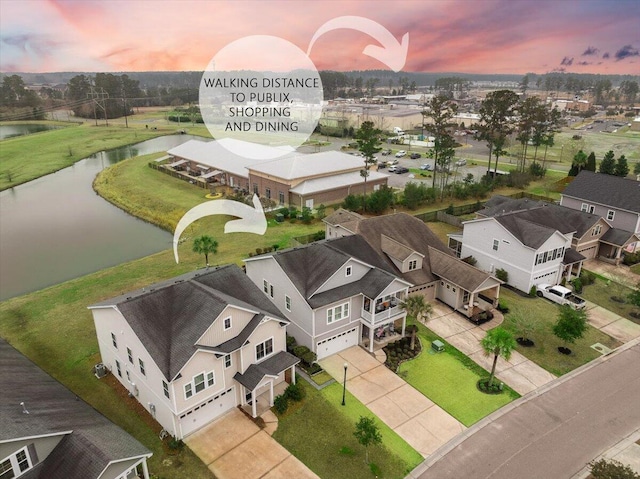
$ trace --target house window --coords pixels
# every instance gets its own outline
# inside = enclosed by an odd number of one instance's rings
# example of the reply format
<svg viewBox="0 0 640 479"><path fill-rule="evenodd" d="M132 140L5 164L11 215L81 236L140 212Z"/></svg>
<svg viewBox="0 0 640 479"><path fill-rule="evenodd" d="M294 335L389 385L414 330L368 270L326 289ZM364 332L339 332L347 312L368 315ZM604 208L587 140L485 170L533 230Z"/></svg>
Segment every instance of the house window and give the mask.
<svg viewBox="0 0 640 479"><path fill-rule="evenodd" d="M125 371L126 373L127 381L131 383L130 372L127 368Z"/></svg>
<svg viewBox="0 0 640 479"><path fill-rule="evenodd" d="M191 383L189 383L184 386L185 394L185 398L189 398L192 397L193 393L193 388Z"/></svg>
<svg viewBox="0 0 640 479"><path fill-rule="evenodd" d="M273 352L273 339L271 338L264 342L256 345L256 360L260 360L272 354Z"/></svg>
<svg viewBox="0 0 640 479"><path fill-rule="evenodd" d="M334 322L348 317L349 313L349 303L344 303L344 304L337 306L333 308L329 308L327 311L327 324L330 324Z"/></svg>
<svg viewBox="0 0 640 479"><path fill-rule="evenodd" d="M283 205L285 202L285 198L284 193L285 192L279 191L279 204Z"/></svg>
<svg viewBox="0 0 640 479"><path fill-rule="evenodd" d="M117 359L115 360L117 372L118 376L122 378L121 366L118 360Z"/></svg>
<svg viewBox="0 0 640 479"><path fill-rule="evenodd" d="M200 392L205 389L205 377L204 373L203 373L196 375L193 380L194 382L195 391L196 393Z"/></svg>
<svg viewBox="0 0 640 479"><path fill-rule="evenodd" d="M140 371L143 376L146 376L145 366L143 360L139 358L139 365Z"/></svg>
<svg viewBox="0 0 640 479"><path fill-rule="evenodd" d="M162 384L163 388L163 392L166 398L169 399L170 399L170 395L168 386L167 381L166 383L163 379Z"/></svg>
<svg viewBox="0 0 640 479"><path fill-rule="evenodd" d="M20 475L33 466L27 453L27 447L20 449L20 450L0 463L0 479L10 479Z"/></svg>
<svg viewBox="0 0 640 479"><path fill-rule="evenodd" d="M581 211L583 212L587 212L589 208L589 205L585 203L582 203L581 206Z"/></svg>
<svg viewBox="0 0 640 479"><path fill-rule="evenodd" d="M117 349L118 349L116 337L114 333L112 331L111 335L112 343L114 348Z"/></svg>
<svg viewBox="0 0 640 479"><path fill-rule="evenodd" d="M259 184L255 183L253 185L253 191L255 195L258 195L259 193L258 185Z"/></svg>
<svg viewBox="0 0 640 479"><path fill-rule="evenodd" d="M409 263L409 271L411 271L417 269L417 260L411 260Z"/></svg>
<svg viewBox="0 0 640 479"><path fill-rule="evenodd" d="M612 210L608 210L607 215L607 220L614 220L615 215L615 211Z"/></svg>
<svg viewBox="0 0 640 479"><path fill-rule="evenodd" d="M267 295L269 292L269 283L265 280L263 280L263 290Z"/></svg>
<svg viewBox="0 0 640 479"><path fill-rule="evenodd" d="M271 189L267 187L266 189L265 187L265 194L266 198L270 199L271 197Z"/></svg>
<svg viewBox="0 0 640 479"><path fill-rule="evenodd" d="M232 318L230 317L228 317L224 319L224 329L225 331L231 328L232 324Z"/></svg>
<svg viewBox="0 0 640 479"><path fill-rule="evenodd" d="M592 236L596 236L600 234L602 230L602 228L600 224L599 224L595 226L592 231Z"/></svg>
<svg viewBox="0 0 640 479"><path fill-rule="evenodd" d="M347 266L346 269L346 275L347 277L351 276L352 272L352 266Z"/></svg>
<svg viewBox="0 0 640 479"><path fill-rule="evenodd" d="M469 299L470 293L468 291L464 291L463 296L463 304L467 304L469 303Z"/></svg>
<svg viewBox="0 0 640 479"><path fill-rule="evenodd" d="M494 239L493 242L493 247L492 247L494 251L498 251L499 244L499 240Z"/></svg>
<svg viewBox="0 0 640 479"><path fill-rule="evenodd" d="M210 387L214 385L215 383L215 379L214 372L212 371L208 373L207 374L207 387Z"/></svg>
<svg viewBox="0 0 640 479"><path fill-rule="evenodd" d="M0 464L0 478L4 479L7 478L7 479L15 477L11 463L11 459L7 459L1 463Z"/></svg>
<svg viewBox="0 0 640 479"><path fill-rule="evenodd" d="M270 295L273 299L274 295L274 288L272 284L270 286Z"/></svg>
<svg viewBox="0 0 640 479"><path fill-rule="evenodd" d="M228 354L224 356L224 364L225 368L230 368L232 365L232 359L230 354Z"/></svg>
<svg viewBox="0 0 640 479"><path fill-rule="evenodd" d="M133 358L131 349L128 346L127 349L127 353L128 359L131 364L133 364Z"/></svg>
<svg viewBox="0 0 640 479"><path fill-rule="evenodd" d="M591 214L593 214L595 211L595 207L594 205L590 205L589 208L588 212Z"/></svg>
<svg viewBox="0 0 640 479"><path fill-rule="evenodd" d="M290 312L291 310L291 299L289 296L285 295L285 309Z"/></svg>

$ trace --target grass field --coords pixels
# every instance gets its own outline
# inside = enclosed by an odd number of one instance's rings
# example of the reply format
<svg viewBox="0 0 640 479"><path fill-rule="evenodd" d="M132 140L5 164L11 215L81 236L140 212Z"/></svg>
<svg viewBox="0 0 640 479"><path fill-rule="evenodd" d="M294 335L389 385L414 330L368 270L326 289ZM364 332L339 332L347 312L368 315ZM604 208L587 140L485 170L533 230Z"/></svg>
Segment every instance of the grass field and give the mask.
<svg viewBox="0 0 640 479"><path fill-rule="evenodd" d="M342 388L340 384L333 384L318 392L301 380L305 387L306 397L302 405L280 417L278 428L273 437L317 474L321 477L336 479L402 478L423 460L420 454L377 418L376 423L382 435L383 441L381 446L371 447L369 453L370 461L379 468L377 476L373 475L370 468L365 462L365 450L357 441L353 434L356 421L362 416L374 416L360 401L347 392L345 406L341 406Z"/></svg>
<svg viewBox="0 0 640 479"><path fill-rule="evenodd" d="M630 315L631 312L640 309L633 306L628 300L627 296L632 292L631 288L615 282L596 278L596 282L591 285L584 286L581 295L584 298L604 308L632 321L640 324L640 320L635 318ZM623 299L624 303L612 299L613 297Z"/></svg>
<svg viewBox="0 0 640 479"><path fill-rule="evenodd" d="M630 267L630 270L634 273L638 275L640 275L640 263L639 263Z"/></svg>
<svg viewBox="0 0 640 479"><path fill-rule="evenodd" d="M559 308L556 304L542 298L534 298L524 297L506 288L502 288L500 296L501 302L506 303L510 310L505 316L504 327L512 332L515 337L523 336L516 323L517 316L529 318L536 325L535 330L527 336L535 342L535 347L527 347L517 346L517 350L522 354L551 373L560 376L600 356L600 353L590 347L597 342L613 349L622 344L618 341L595 328L588 326L585 336L569 346L573 353L567 356L559 353L556 348L565 344L553 334L552 328L558 318Z"/></svg>
<svg viewBox="0 0 640 479"><path fill-rule="evenodd" d="M423 352L416 358L401 364L398 373L404 379L415 388L443 409L468 427L489 414L520 396L508 387L501 395L488 395L479 391L476 386L478 380L489 375L486 371L436 335L423 325L418 324L419 330L418 334L423 347ZM433 354L430 349L430 344L434 339L439 339L445 343L445 353Z"/></svg>

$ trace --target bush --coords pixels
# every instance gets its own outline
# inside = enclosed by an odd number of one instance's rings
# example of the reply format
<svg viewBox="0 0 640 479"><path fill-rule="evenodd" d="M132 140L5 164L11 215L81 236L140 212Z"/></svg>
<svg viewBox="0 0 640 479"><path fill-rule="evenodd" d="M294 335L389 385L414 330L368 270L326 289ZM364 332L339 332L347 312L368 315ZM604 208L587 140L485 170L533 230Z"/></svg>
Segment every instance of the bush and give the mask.
<svg viewBox="0 0 640 479"><path fill-rule="evenodd" d="M293 350L297 345L296 339L292 336L287 335L286 338L286 348L289 353L292 353Z"/></svg>
<svg viewBox="0 0 640 479"><path fill-rule="evenodd" d="M536 297L537 293L537 287L536 285L532 285L529 292L529 296L532 297Z"/></svg>
<svg viewBox="0 0 640 479"><path fill-rule="evenodd" d="M499 303L498 304L497 309L504 314L507 314L510 310L505 300L501 299L499 299Z"/></svg>
<svg viewBox="0 0 640 479"><path fill-rule="evenodd" d="M465 258L460 259L464 262L473 266L477 265L477 261L473 256L469 256Z"/></svg>
<svg viewBox="0 0 640 479"><path fill-rule="evenodd" d="M388 209L393 203L394 197L393 193L393 189L385 185L383 185L377 190L367 196L367 211L374 213L381 213Z"/></svg>
<svg viewBox="0 0 640 479"><path fill-rule="evenodd" d="M601 460L589 462L589 466L591 470L591 474L594 479L640 479L640 475L634 472L632 468L617 461L613 460L599 459Z"/></svg>
<svg viewBox="0 0 640 479"><path fill-rule="evenodd" d="M274 406L278 414L284 414L286 411L288 407L288 398L285 394L277 396L274 400Z"/></svg>
<svg viewBox="0 0 640 479"><path fill-rule="evenodd" d="M542 167L541 163L535 162L534 162L529 165L529 174L534 177L543 178L546 174L546 169Z"/></svg>
<svg viewBox="0 0 640 479"><path fill-rule="evenodd" d="M285 219L289 218L290 214L290 212L289 208L283 207L278 210L277 213L282 214Z"/></svg>
<svg viewBox="0 0 640 479"><path fill-rule="evenodd" d="M455 211L454 208L453 204L451 204L445 209L445 213L452 215L453 215Z"/></svg>
<svg viewBox="0 0 640 479"><path fill-rule="evenodd" d="M640 252L636 252L638 253L625 253L623 257L623 264L630 266L635 264L640 263Z"/></svg>
<svg viewBox="0 0 640 479"><path fill-rule="evenodd" d="M505 270L500 268L495 271L495 277L500 280L504 282L504 283L508 283L508 272Z"/></svg>
<svg viewBox="0 0 640 479"><path fill-rule="evenodd" d="M308 366L310 366L316 361L317 357L316 353L312 352L313 351L308 351L299 358Z"/></svg>
<svg viewBox="0 0 640 479"><path fill-rule="evenodd" d="M591 272L586 270L582 270L580 274L580 278L583 286L590 285L594 283L596 278L595 274Z"/></svg>
<svg viewBox="0 0 640 479"><path fill-rule="evenodd" d="M313 234L313 241L317 241L325 239L326 232L324 231L326 230L320 230Z"/></svg>
<svg viewBox="0 0 640 479"><path fill-rule="evenodd" d="M580 294L581 294L583 290L583 286L582 282L580 278L576 278L572 280L571 283L573 285L574 291L575 293Z"/></svg>
<svg viewBox="0 0 640 479"><path fill-rule="evenodd" d="M293 401L301 401L305 396L305 390L297 384L290 384L285 391L285 396L289 399Z"/></svg>
<svg viewBox="0 0 640 479"><path fill-rule="evenodd" d="M513 188L524 189L528 186L533 178L529 173L518 172L516 171L511 171L507 176L506 181L506 185Z"/></svg>
<svg viewBox="0 0 640 479"><path fill-rule="evenodd" d="M302 212L302 218L303 223L308 224L310 224L313 218L312 211L311 209L307 207L303 207Z"/></svg>
<svg viewBox="0 0 640 479"><path fill-rule="evenodd" d="M174 437L173 437L169 440L168 445L169 449L174 450L178 450L178 451L183 449L185 445L183 441Z"/></svg>
<svg viewBox="0 0 640 479"><path fill-rule="evenodd" d="M293 354L297 357L301 359L302 359L302 356L311 351L310 350L309 348L303 345L298 345L293 348Z"/></svg>

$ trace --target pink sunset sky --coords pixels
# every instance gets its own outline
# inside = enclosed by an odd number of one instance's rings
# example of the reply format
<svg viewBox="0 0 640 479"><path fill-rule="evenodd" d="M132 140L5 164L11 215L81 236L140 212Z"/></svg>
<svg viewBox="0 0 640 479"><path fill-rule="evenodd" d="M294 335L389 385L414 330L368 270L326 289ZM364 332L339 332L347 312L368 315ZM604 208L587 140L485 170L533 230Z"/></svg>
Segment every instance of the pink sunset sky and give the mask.
<svg viewBox="0 0 640 479"><path fill-rule="evenodd" d="M305 52L314 33L327 21L340 16L362 16L380 23L397 39L409 32L409 51L404 71L484 73L488 74L562 71L578 73L640 74L640 0L509 0L335 1L232 1L114 0L92 1L70 0L0 0L0 72L204 70L216 52L232 41L251 35L274 35L292 42ZM354 29L342 29L327 32L317 40L310 55L318 69L342 70L385 69L385 65L361 53L368 44L379 44L366 34Z"/></svg>

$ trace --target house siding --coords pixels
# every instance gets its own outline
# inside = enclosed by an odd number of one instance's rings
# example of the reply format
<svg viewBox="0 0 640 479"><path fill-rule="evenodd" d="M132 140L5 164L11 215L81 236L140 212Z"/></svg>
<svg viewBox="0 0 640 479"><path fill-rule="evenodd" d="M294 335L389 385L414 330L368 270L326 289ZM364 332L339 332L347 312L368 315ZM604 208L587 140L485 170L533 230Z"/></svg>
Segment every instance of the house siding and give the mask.
<svg viewBox="0 0 640 479"><path fill-rule="evenodd" d="M3 459L14 454L19 450L32 444L34 445L36 452L38 461L35 462L34 465L39 463L46 459L46 458L65 436L61 434L60 435L37 438L22 439L0 444L0 459ZM33 457L30 459L33 461Z"/></svg>
<svg viewBox="0 0 640 479"><path fill-rule="evenodd" d="M354 309L357 304L362 304L362 302L353 301L351 297L349 297L330 304L315 310L316 323L315 334L317 343L317 341L321 335L326 335L326 333L331 333L330 336L339 332L352 322L358 320L360 316L360 308ZM349 303L349 315L329 324L327 322L327 310L344 304Z"/></svg>
<svg viewBox="0 0 640 479"><path fill-rule="evenodd" d="M594 206L594 214L595 214L605 219L615 228L637 233L640 233L640 214L634 213L618 209L613 207L592 202L592 201L579 199L562 195L560 203L561 205L580 211L583 203L589 204ZM608 220L607 215L609 210L615 211L615 215L613 220Z"/></svg>
<svg viewBox="0 0 640 479"><path fill-rule="evenodd" d="M175 399L177 413L180 414L184 411L194 407L201 403L207 399L216 395L231 386L225 376L223 361L222 357L218 358L211 352L197 351L182 369L180 373L181 377L174 381ZM197 393L193 390L193 396L189 398L185 398L185 393L184 386L192 381L193 377L201 373L206 373L214 371L214 376L215 384Z"/></svg>
<svg viewBox="0 0 640 479"><path fill-rule="evenodd" d="M352 283L359 280L367 274L372 269L369 267L364 265L360 262L350 259L313 294L318 294L327 291ZM346 270L349 265L352 269L351 276L346 276Z"/></svg>
<svg viewBox="0 0 640 479"><path fill-rule="evenodd" d="M209 346L215 346L229 340L238 335L251 320L255 316L256 312L246 310L231 306L227 306L219 316L214 320L212 324L199 340L198 344ZM225 331L224 328L224 319L231 316L231 328Z"/></svg>

